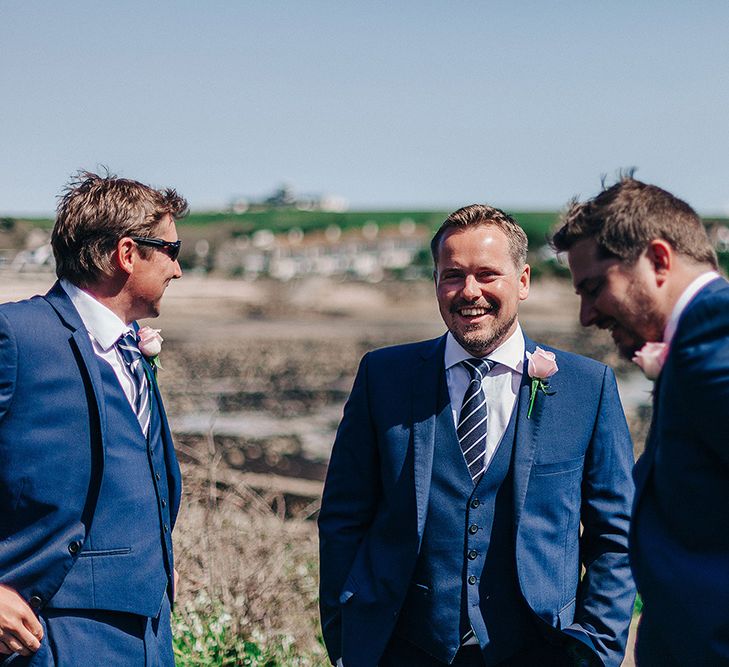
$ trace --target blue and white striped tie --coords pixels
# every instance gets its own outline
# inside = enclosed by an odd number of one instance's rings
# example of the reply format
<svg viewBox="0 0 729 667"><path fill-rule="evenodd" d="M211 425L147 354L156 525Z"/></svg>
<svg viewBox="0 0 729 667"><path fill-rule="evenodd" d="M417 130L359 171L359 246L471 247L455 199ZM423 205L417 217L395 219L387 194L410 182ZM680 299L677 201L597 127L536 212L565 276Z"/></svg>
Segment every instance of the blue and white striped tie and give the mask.
<svg viewBox="0 0 729 667"><path fill-rule="evenodd" d="M136 335L130 331L119 338L116 345L135 382L135 395L134 410L143 432L146 436L150 421L150 395L148 381L143 367L142 356L137 343Z"/></svg>
<svg viewBox="0 0 729 667"><path fill-rule="evenodd" d="M463 454L473 481L477 483L486 468L485 461L488 418L488 412L485 392L482 387L482 381L496 363L486 359L471 358L461 362L469 372L471 380L464 396L457 429L457 434Z"/></svg>

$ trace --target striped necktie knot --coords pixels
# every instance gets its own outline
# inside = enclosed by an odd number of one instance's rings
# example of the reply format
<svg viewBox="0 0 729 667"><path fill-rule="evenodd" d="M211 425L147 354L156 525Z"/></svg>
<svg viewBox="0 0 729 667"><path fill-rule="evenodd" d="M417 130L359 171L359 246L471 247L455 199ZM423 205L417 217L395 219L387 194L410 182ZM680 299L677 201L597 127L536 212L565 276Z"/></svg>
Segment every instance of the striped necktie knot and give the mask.
<svg viewBox="0 0 729 667"><path fill-rule="evenodd" d="M483 378L493 369L495 362L487 359L470 358L463 361L463 365L469 373L471 379L463 398L457 429L457 435L465 460L474 483L477 483L485 470L486 441L488 430L488 410L485 392L482 387Z"/></svg>
<svg viewBox="0 0 729 667"><path fill-rule="evenodd" d="M462 361L462 363L469 372L471 377L471 382L477 381L481 382L486 375L493 369L495 362L489 359L470 358Z"/></svg>
<svg viewBox="0 0 729 667"><path fill-rule="evenodd" d="M116 346L134 381L135 396L132 405L143 432L147 434L150 421L150 402L148 381L144 370L141 353L139 349L136 335L132 332L127 332L118 339Z"/></svg>

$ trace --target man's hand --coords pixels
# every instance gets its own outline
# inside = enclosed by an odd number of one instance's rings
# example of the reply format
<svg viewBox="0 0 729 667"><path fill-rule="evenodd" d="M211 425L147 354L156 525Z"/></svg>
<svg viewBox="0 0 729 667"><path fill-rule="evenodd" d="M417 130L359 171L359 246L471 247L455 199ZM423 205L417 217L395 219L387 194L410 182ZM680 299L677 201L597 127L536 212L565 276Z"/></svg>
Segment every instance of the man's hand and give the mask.
<svg viewBox="0 0 729 667"><path fill-rule="evenodd" d="M40 641L43 637L43 628L33 612L22 597L16 591L0 584L0 654L11 654L16 652L26 657L40 648Z"/></svg>

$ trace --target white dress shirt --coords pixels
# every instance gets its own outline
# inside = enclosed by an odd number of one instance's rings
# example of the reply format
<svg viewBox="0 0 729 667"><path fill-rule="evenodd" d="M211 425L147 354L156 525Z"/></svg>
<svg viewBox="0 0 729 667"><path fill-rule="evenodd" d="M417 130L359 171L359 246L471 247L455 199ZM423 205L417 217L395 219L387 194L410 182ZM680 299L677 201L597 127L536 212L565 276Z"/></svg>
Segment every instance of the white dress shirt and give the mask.
<svg viewBox="0 0 729 667"><path fill-rule="evenodd" d="M691 282L681 295L675 305L666 325L664 332L663 342L670 346L672 339L675 334L681 315L690 302L698 293L705 286L720 276L716 271L708 271L699 276Z"/></svg>
<svg viewBox="0 0 729 667"><path fill-rule="evenodd" d="M519 324L512 335L490 354L486 358L496 363L492 370L482 379L482 387L485 392L488 412L488 426L484 464L488 466L508 426L522 379L525 348L524 337ZM462 360L473 358L455 339L449 331L446 339L444 360L445 360L446 377L454 423L457 429L463 398L470 383L470 375L467 369L461 364Z"/></svg>
<svg viewBox="0 0 729 667"><path fill-rule="evenodd" d="M133 332L133 328L129 325L124 323L117 315L89 294L65 279L61 279L60 284L71 300L88 332L95 353L112 367L133 410L137 404L139 388L128 367L117 348L116 343L121 336L128 332Z"/></svg>

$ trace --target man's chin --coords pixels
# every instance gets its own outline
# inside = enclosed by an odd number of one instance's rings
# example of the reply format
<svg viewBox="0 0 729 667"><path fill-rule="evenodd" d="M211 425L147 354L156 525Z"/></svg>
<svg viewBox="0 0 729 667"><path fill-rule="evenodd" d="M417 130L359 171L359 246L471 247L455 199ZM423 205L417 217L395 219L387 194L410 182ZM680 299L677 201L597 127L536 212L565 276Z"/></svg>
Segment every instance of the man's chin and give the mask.
<svg viewBox="0 0 729 667"><path fill-rule="evenodd" d="M645 341L640 340L633 336L626 335L625 330L616 328L611 333L612 339L621 358L631 361L636 351L640 349L644 345Z"/></svg>
<svg viewBox="0 0 729 667"><path fill-rule="evenodd" d="M498 346L499 342L494 336L488 336L469 334L459 333L454 333L454 337L459 344L470 354L475 357L482 357L487 355Z"/></svg>

